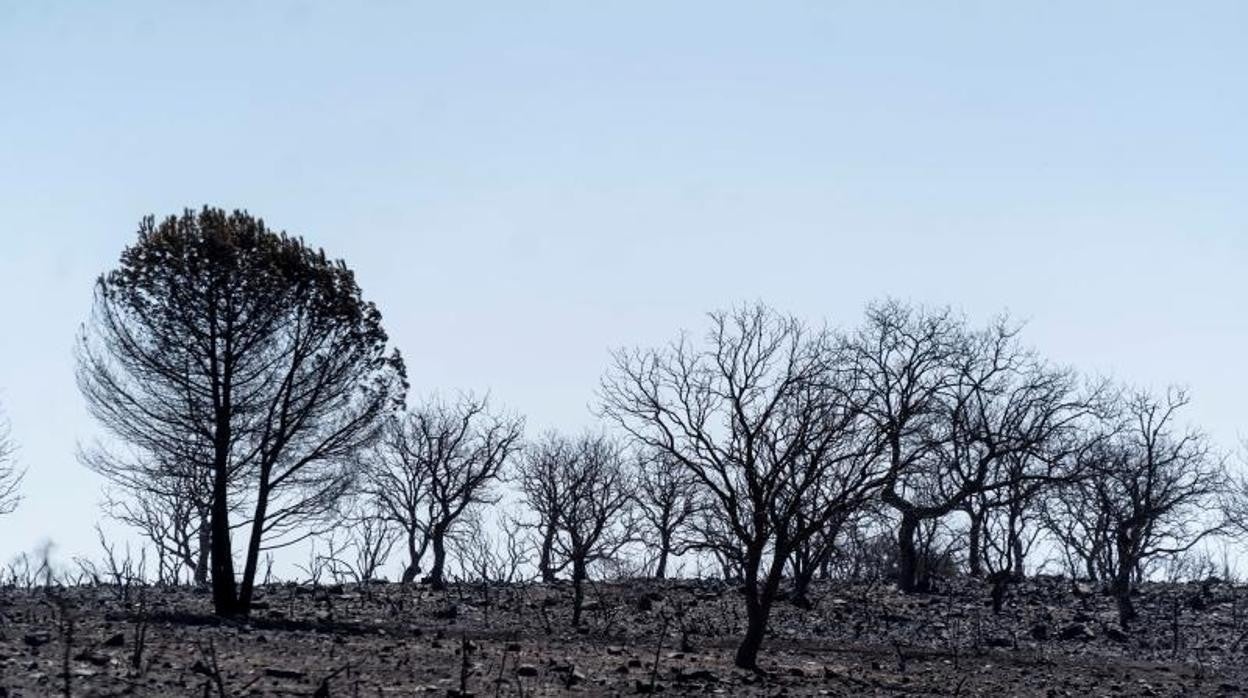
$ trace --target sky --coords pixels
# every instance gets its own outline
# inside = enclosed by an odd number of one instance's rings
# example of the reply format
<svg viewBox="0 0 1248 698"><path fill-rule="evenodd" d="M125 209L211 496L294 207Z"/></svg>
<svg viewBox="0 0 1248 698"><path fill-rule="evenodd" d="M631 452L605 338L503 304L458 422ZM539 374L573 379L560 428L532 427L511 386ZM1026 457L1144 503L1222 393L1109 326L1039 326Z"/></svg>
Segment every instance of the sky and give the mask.
<svg viewBox="0 0 1248 698"><path fill-rule="evenodd" d="M77 446L99 435L74 382L74 335L89 315L93 280L114 265L142 218L205 205L245 209L348 262L406 358L414 394L488 389L497 403L528 416L528 433L592 426L596 387L614 346L653 345L705 327L705 312L759 299L808 321L852 327L866 302L886 296L958 308L980 320L1005 309L1027 323L1024 340L1055 361L1143 386L1185 385L1195 400L1187 415L1230 450L1248 433L1248 316L1248 4L1237 2L537 2L510 3L302 2L0 2L0 398L27 474L22 508L0 520L0 563L51 539L59 557L98 554L94 531L102 481L75 460Z"/></svg>

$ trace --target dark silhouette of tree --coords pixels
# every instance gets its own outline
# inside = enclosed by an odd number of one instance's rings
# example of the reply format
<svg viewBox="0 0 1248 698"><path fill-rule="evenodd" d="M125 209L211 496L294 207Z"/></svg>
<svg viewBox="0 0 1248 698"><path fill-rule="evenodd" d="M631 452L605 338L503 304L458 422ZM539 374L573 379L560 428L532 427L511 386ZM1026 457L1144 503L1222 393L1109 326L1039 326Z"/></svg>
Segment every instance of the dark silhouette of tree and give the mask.
<svg viewBox="0 0 1248 698"><path fill-rule="evenodd" d="M161 583L172 584L180 583L183 572L197 587L208 583L209 543L209 504L203 500L197 501L181 479L163 478L145 489L142 495L123 491L117 492L106 491L103 507L107 516L136 530L153 545L157 559L157 578Z"/></svg>
<svg viewBox="0 0 1248 698"><path fill-rule="evenodd" d="M430 509L432 502L427 493L429 484L422 466L408 457L415 447L407 443L411 435L406 419L396 416L390 419L382 437L369 456L363 486L365 496L371 498L378 516L399 528L408 557L400 581L405 584L412 584L421 570L421 564L428 547L428 522L432 516Z"/></svg>
<svg viewBox="0 0 1248 698"><path fill-rule="evenodd" d="M881 491L881 498L898 516L898 586L907 593L925 588L928 578L916 538L924 521L938 520L967 505L978 494L993 493L1029 482L1053 482L1070 476L1071 459L1055 447L1089 412L1089 400L1079 392L1074 372L1050 367L1019 345L1016 330L1003 319L980 331L972 331L948 311L931 312L890 302L869 307L866 325L845 347L860 385L870 386L862 407L882 440L890 474Z"/></svg>
<svg viewBox="0 0 1248 698"><path fill-rule="evenodd" d="M79 384L94 417L135 455L134 470L176 462L175 473L194 473L211 481L209 522L210 568L215 612L224 616L249 613L260 552L310 536L325 526L356 477L356 453L374 442L386 417L401 405L406 386L401 358L389 349L377 307L363 300L351 270L300 240L273 231L245 212L206 208L156 222L151 216L141 223L137 242L124 251L118 268L100 277L96 285L94 314L79 339ZM231 511L246 505L249 525L241 580L236 579L233 559ZM109 452L107 460L123 464L128 456Z"/></svg>
<svg viewBox="0 0 1248 698"><path fill-rule="evenodd" d="M918 311L894 302L868 306L866 322L848 342L845 354L849 366L869 389L861 406L866 417L883 442L889 473L882 494L883 502L894 509L916 508L904 500L905 474L921 467L939 447L936 438L945 404L944 395L956 382L955 359L965 342L960 322L949 312ZM899 530L898 580L903 588L914 588L919 570L914 538L920 517L902 512Z"/></svg>
<svg viewBox="0 0 1248 698"><path fill-rule="evenodd" d="M518 485L527 508L537 515L537 521L530 525L536 532L537 565L539 577L543 583L552 583L569 562L559 557L555 544L559 529L558 515L568 502L566 484L563 479L564 464L576 457L574 445L571 440L555 432L547 432L541 439L527 447L524 455L517 464L516 471L512 477Z"/></svg>
<svg viewBox="0 0 1248 698"><path fill-rule="evenodd" d="M524 570L530 561L531 547L523 531L524 523L504 512L498 512L493 521L486 521L480 508L465 511L462 533L452 538L461 575L464 579L477 581L488 594L488 586L495 583L507 585L529 581Z"/></svg>
<svg viewBox="0 0 1248 698"><path fill-rule="evenodd" d="M111 486L105 489L104 510L106 515L136 530L151 543L157 554L158 578L162 580L176 580L184 570L196 585L206 585L209 579L210 519L212 496L211 471L199 465L195 454L204 452L193 443L186 444L181 455L166 453L129 453L117 458L108 450L98 447L80 451L79 458L83 463L106 478Z"/></svg>
<svg viewBox="0 0 1248 698"><path fill-rule="evenodd" d="M15 447L10 434L10 427L2 412L0 412L0 515L10 513L15 510L21 499L18 489L25 474L16 468L13 463Z"/></svg>
<svg viewBox="0 0 1248 698"><path fill-rule="evenodd" d="M639 456L636 499L637 509L649 542L647 549L654 554L654 578L666 579L670 557L684 554L697 545L691 538L692 526L702 506L702 498L695 478L677 461L664 453L648 453L643 451Z"/></svg>
<svg viewBox="0 0 1248 698"><path fill-rule="evenodd" d="M1224 462L1203 432L1176 425L1176 415L1191 401L1185 392L1171 388L1162 398L1138 390L1123 397L1118 421L1109 438L1099 442L1089 458L1091 462L1087 476L1062 487L1048 505L1045 522L1058 540L1074 548L1070 556L1081 558L1093 578L1105 581L1117 602L1120 623L1125 630L1137 615L1130 597L1134 584L1143 578L1152 559L1184 553L1204 539L1225 529L1224 513L1219 509L1230 485Z"/></svg>
<svg viewBox="0 0 1248 698"><path fill-rule="evenodd" d="M1001 469L989 481L1005 483L1003 487L981 490L966 500L961 508L967 518L967 565L969 574L974 577L994 576L1016 581L1026 577L1025 563L1032 549L1043 533L1042 514L1044 503L1056 488L1087 475L1087 450L1095 447L1099 435L1089 435L1089 440L1079 440L1084 435L1081 427L1053 440L1045 449L1045 455L1038 456L1032 453L1014 453L999 460L994 467Z"/></svg>
<svg viewBox="0 0 1248 698"><path fill-rule="evenodd" d="M839 538L843 530L852 524L855 518L863 512L846 510L840 517L828 520L821 528L795 547L789 559L792 582L792 588L789 600L795 605L801 608L809 609L814 607L814 601L808 592L817 574L827 575L829 566L838 548ZM797 527L805 528L811 515L804 511L797 511Z"/></svg>
<svg viewBox="0 0 1248 698"><path fill-rule="evenodd" d="M497 503L498 499L491 489L504 467L516 454L522 444L523 420L517 417L491 414L487 399L465 395L452 405L435 399L408 413L396 417L389 437L381 443L380 456L368 474L368 492L379 501L379 509L406 532L409 561L403 578L406 583L413 581L425 550L432 549L433 558L427 580L436 589L446 588L445 574L447 537L467 510L474 505Z"/></svg>
<svg viewBox="0 0 1248 698"><path fill-rule="evenodd" d="M575 627L580 625L584 601L584 587L591 564L616 559L624 546L637 540L638 523L633 514L635 476L629 471L621 445L604 436L586 435L576 440L571 449L571 457L560 461L559 476L565 495L564 504L555 514L556 534L553 545L571 567L574 597L572 623Z"/></svg>
<svg viewBox="0 0 1248 698"><path fill-rule="evenodd" d="M337 560L332 563L340 571L345 569L348 575L356 581L362 583L374 580L380 570L386 563L399 538L399 527L377 508L378 500L366 496L356 498L356 502L345 514L342 520L347 536L347 544L353 558L348 560Z"/></svg>
<svg viewBox="0 0 1248 698"><path fill-rule="evenodd" d="M734 660L739 667L754 669L784 570L796 547L873 496L885 472L856 409L854 375L839 369L832 336L826 331L811 332L800 323L760 305L712 315L705 347L694 347L685 337L662 349L618 352L601 388L604 414L618 423L640 443L680 462L707 492L712 520L700 527L712 534L705 543L742 571L748 624Z"/></svg>

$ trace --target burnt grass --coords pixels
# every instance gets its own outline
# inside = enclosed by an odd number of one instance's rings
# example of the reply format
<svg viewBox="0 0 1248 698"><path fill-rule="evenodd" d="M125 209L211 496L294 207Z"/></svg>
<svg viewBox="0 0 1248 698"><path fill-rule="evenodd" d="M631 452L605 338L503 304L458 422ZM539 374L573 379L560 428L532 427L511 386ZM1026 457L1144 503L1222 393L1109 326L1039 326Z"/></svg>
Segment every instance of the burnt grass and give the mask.
<svg viewBox="0 0 1248 698"><path fill-rule="evenodd" d="M1233 695L1248 686L1248 589L1217 582L1144 585L1134 600L1140 616L1126 634L1117 628L1113 599L1056 578L1040 578L1011 586L1002 613L992 612L990 586L971 580L950 581L935 593L903 596L890 585L821 584L813 591L813 609L778 601L758 674L732 668L733 649L745 622L739 590L720 582L646 581L592 585L582 629L570 628L570 585L455 586L444 592L399 584L335 585L278 584L264 587L250 619L224 622L211 616L209 595L195 589L115 586L0 590L0 697L62 695L89 696L359 696L458 695L491 696L684 694L773 695Z"/></svg>

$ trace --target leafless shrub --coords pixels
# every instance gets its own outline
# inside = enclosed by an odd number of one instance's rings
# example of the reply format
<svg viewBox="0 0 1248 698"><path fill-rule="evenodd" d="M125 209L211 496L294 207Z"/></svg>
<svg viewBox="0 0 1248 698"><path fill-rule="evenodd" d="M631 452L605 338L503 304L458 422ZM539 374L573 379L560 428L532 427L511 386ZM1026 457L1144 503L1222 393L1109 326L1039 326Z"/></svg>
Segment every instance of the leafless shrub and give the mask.
<svg viewBox="0 0 1248 698"><path fill-rule="evenodd" d="M2 412L0 412L0 515L10 513L17 507L21 500L19 488L24 477L24 471L18 470L13 464L16 448L11 438L10 427Z"/></svg>
<svg viewBox="0 0 1248 698"><path fill-rule="evenodd" d="M1123 396L1110 437L1099 442L1089 456L1090 475L1064 486L1047 504L1045 525L1072 558L1079 559L1091 578L1105 580L1118 603L1119 621L1124 628L1137 616L1130 596L1133 586L1146 575L1149 563L1192 550L1201 541L1222 531L1226 526L1218 506L1225 498L1229 482L1223 462L1204 433L1176 425L1177 414L1190 402L1183 390L1171 389L1162 398L1138 391Z"/></svg>
<svg viewBox="0 0 1248 698"><path fill-rule="evenodd" d="M330 548L322 559L337 583L347 581L364 584L375 579L379 570L384 566L399 538L400 532L390 519L379 515L377 511L368 507L358 505L342 517L342 528L346 534L344 543L335 543L335 536L331 534L327 539Z"/></svg>

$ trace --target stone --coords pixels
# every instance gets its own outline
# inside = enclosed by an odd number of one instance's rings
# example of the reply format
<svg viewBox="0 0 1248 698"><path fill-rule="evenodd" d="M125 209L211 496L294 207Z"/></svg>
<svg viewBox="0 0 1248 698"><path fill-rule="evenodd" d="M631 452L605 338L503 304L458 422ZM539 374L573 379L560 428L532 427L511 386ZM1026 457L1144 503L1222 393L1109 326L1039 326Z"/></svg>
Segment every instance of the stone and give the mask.
<svg viewBox="0 0 1248 698"><path fill-rule="evenodd" d="M1085 623L1074 623L1064 628L1059 635L1060 639L1066 641L1087 641L1095 639L1096 635Z"/></svg>

